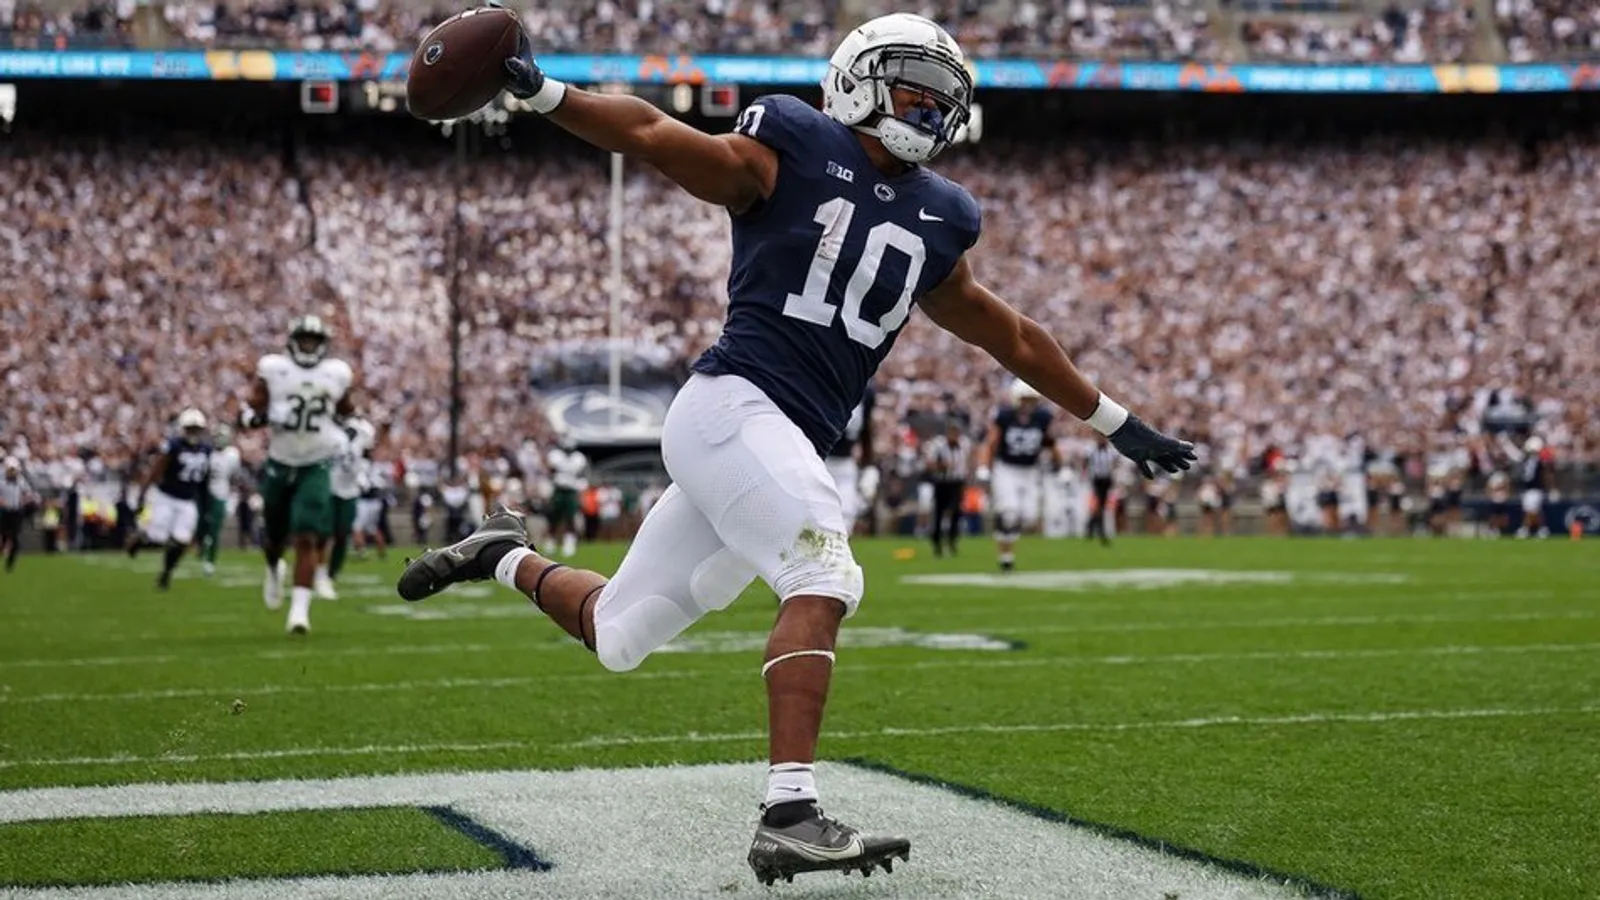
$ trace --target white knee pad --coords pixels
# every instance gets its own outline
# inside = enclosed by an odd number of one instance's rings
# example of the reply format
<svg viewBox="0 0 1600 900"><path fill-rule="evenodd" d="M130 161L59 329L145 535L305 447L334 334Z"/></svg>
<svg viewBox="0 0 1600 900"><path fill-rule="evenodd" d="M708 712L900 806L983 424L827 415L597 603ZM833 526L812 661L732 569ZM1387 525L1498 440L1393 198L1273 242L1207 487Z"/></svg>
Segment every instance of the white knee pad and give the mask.
<svg viewBox="0 0 1600 900"><path fill-rule="evenodd" d="M656 592L626 597L610 583L601 593L594 607L595 651L599 661L608 669L619 672L634 669L651 653L668 643L709 612L724 609L738 597L755 575L733 551L724 549L703 560L689 576L691 598L675 599Z"/></svg>
<svg viewBox="0 0 1600 900"><path fill-rule="evenodd" d="M864 578L862 570L855 562L846 535L810 527L803 530L793 549L786 557L772 587L782 600L803 595L831 597L845 603L845 617L854 616L864 591Z"/></svg>

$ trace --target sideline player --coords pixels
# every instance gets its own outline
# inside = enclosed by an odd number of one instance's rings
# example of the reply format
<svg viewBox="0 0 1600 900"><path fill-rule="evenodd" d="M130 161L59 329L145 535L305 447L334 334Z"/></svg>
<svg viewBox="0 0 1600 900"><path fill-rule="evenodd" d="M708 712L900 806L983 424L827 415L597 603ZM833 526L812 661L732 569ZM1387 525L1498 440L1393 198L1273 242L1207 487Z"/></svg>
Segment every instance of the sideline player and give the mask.
<svg viewBox="0 0 1600 900"><path fill-rule="evenodd" d="M587 473L589 464L586 456L578 450L576 441L571 435L563 434L557 446L550 449L547 456L552 486L549 514L549 533L553 542L559 540L561 555L569 558L576 553L578 542L577 517L580 505L580 496L588 487Z"/></svg>
<svg viewBox="0 0 1600 900"><path fill-rule="evenodd" d="M181 413L175 422L180 434L167 439L140 482L139 507L150 506L151 515L143 535L150 544L165 545L163 570L155 583L163 591L170 587L171 577L186 548L194 541L200 513L199 504L204 501L208 483L212 446L205 440L206 418L198 409L188 408Z"/></svg>
<svg viewBox="0 0 1600 900"><path fill-rule="evenodd" d="M346 362L326 357L332 334L319 317L307 315L292 321L285 354L267 354L258 363L256 383L238 424L243 428L270 427L271 434L260 492L263 498L264 546L267 570L262 597L269 609L278 609L282 602L283 557L292 540L295 556L293 587L286 627L291 634L307 634L320 539L333 533L333 506L330 479L331 460L342 451L345 441L338 419L354 413L351 397L355 376Z"/></svg>
<svg viewBox="0 0 1600 900"><path fill-rule="evenodd" d="M725 608L758 576L783 598L761 668L769 698L770 766L763 811L747 858L758 879L767 883L812 870L863 871L909 856L908 839L867 835L819 810L813 764L841 620L854 613L863 593L863 575L853 558L839 494L820 457L838 438L915 303L938 325L976 345L1111 440L1144 471L1188 468L1192 446L1156 432L1098 390L1074 367L1056 339L980 285L965 254L979 238L979 210L966 190L921 166L954 140L968 117L972 86L959 45L934 22L898 13L872 20L851 32L831 57L821 112L790 96L765 96L744 109L732 134L711 136L673 119L642 99L573 89L541 73L524 38L519 55L507 61L512 91L557 125L598 147L649 162L695 197L727 208L733 222L730 303L722 337L699 360L669 409L662 429L662 456L673 483L651 510L613 578L556 563L530 549L522 516L499 508L466 540L422 554L402 575L397 590L407 600L423 600L455 582L493 578L523 594L613 671L627 671L709 612Z"/></svg>
<svg viewBox="0 0 1600 900"><path fill-rule="evenodd" d="M999 566L1002 571L1011 571L1015 564L1014 547L1022 531L1035 525L1040 517L1044 473L1039 463L1047 453L1054 465L1059 462L1051 431L1052 415L1041 403L1042 395L1023 380L1015 379L1009 389L1010 405L1002 407L989 427L980 470L980 480L986 467L997 521L995 527Z"/></svg>
<svg viewBox="0 0 1600 900"><path fill-rule="evenodd" d="M243 465L238 448L232 444L232 431L226 424L218 423L214 429L212 438L214 447L211 457L206 496L206 506L202 519L204 524L200 547L204 575L211 576L214 572L224 523L226 519L228 502L233 490L233 482Z"/></svg>

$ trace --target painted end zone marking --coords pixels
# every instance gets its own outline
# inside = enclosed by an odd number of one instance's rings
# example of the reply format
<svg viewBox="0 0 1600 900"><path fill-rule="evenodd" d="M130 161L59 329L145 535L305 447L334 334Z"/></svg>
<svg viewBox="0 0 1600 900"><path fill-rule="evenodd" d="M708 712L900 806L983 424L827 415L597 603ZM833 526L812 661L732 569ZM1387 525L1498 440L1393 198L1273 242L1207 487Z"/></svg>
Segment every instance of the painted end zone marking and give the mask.
<svg viewBox="0 0 1600 900"><path fill-rule="evenodd" d="M655 900L661 898L956 900L978 897L1036 900L1180 896L1183 900L1288 900L1319 890L1324 896L1349 897L1298 879L1235 865L1232 870L1191 851L1186 859L1157 842L1135 843L1075 825L1070 819L929 780L912 780L879 768L823 763L818 770L827 810L864 829L905 834L913 840L912 860L891 875L866 879L819 873L770 889L759 886L743 861L754 829L765 765L749 763L640 769L409 775L305 781L133 785L90 788L56 788L0 793L0 820L197 811L247 811L383 805L443 806L523 847L536 846L550 870L278 880L16 892L9 897L93 900L277 900L282 897L351 900L534 898Z"/></svg>
<svg viewBox="0 0 1600 900"><path fill-rule="evenodd" d="M465 815L446 806L426 806L420 808L433 817L443 825L460 833L469 839L501 855L506 868L539 871L548 871L552 866L538 857L534 851L526 847Z"/></svg>

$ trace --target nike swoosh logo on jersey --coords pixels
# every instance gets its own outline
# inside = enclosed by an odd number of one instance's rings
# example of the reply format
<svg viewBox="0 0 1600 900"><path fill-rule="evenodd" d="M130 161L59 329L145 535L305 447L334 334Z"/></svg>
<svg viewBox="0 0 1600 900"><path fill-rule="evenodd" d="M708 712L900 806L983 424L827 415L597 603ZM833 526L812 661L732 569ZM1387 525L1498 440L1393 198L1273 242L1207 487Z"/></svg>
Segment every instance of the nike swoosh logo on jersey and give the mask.
<svg viewBox="0 0 1600 900"><path fill-rule="evenodd" d="M929 222L943 222L944 218L928 213L925 208L919 208L918 215L919 220Z"/></svg>

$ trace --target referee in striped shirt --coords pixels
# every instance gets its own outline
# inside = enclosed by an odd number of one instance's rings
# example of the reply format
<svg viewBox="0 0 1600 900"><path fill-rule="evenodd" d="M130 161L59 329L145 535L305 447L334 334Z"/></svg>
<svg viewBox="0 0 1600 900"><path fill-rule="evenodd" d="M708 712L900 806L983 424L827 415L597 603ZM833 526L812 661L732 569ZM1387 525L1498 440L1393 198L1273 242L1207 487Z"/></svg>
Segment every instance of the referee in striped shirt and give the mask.
<svg viewBox="0 0 1600 900"><path fill-rule="evenodd" d="M932 482L934 493L934 510L932 528L932 539L936 556L941 556L946 545L952 556L956 554L961 514L961 501L969 474L973 443L963 432L962 423L955 416L946 419L945 434L928 441L924 451L928 476Z"/></svg>
<svg viewBox="0 0 1600 900"><path fill-rule="evenodd" d="M7 457L4 462L4 470L0 477L0 550L5 556L5 572L13 571L18 552L20 531L27 508L34 500L30 484L21 472L19 461L14 457Z"/></svg>
<svg viewBox="0 0 1600 900"><path fill-rule="evenodd" d="M1111 529L1110 495L1113 485L1115 471L1119 454L1103 437L1090 453L1087 462L1087 472L1095 499L1095 513L1090 517L1086 537L1090 539L1098 535L1103 545L1109 546Z"/></svg>

